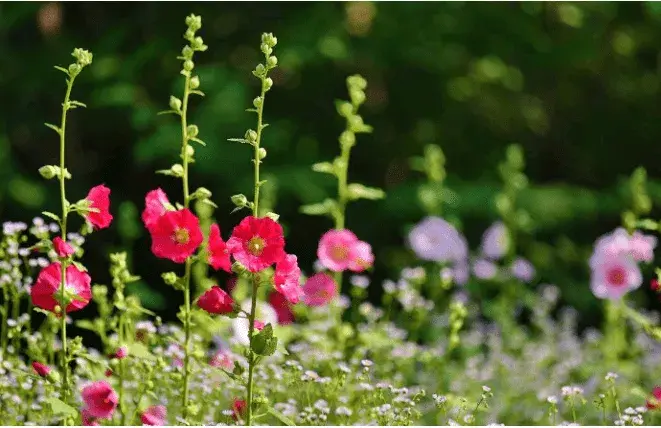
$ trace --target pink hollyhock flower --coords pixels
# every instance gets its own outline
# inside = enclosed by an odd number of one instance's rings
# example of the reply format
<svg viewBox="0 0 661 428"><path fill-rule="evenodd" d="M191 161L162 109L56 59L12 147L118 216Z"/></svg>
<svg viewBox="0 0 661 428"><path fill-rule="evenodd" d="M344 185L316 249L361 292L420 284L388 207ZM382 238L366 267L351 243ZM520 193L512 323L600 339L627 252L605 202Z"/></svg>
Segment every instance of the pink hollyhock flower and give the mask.
<svg viewBox="0 0 661 428"><path fill-rule="evenodd" d="M274 309L277 315L278 324L282 325L291 324L294 320L294 315L291 309L290 303L281 293L277 292L272 292L269 296L269 303Z"/></svg>
<svg viewBox="0 0 661 428"><path fill-rule="evenodd" d="M650 235L645 235L635 230L629 241L629 245L632 257L638 262L646 262L648 263L652 261L654 257L653 251L657 244L657 238Z"/></svg>
<svg viewBox="0 0 661 428"><path fill-rule="evenodd" d="M502 258L506 254L509 247L509 234L505 225L501 222L495 222L485 231L482 238L481 249L482 254L486 257L495 260Z"/></svg>
<svg viewBox="0 0 661 428"><path fill-rule="evenodd" d="M110 203L110 189L103 185L99 185L92 188L89 192L86 198L90 203L90 208L95 208L99 212L89 212L86 216L86 218L95 228L100 229L107 228L110 224L113 218L109 211Z"/></svg>
<svg viewBox="0 0 661 428"><path fill-rule="evenodd" d="M646 401L646 407L651 410L656 410L660 408L661 402L661 387L657 386L653 388L652 393L653 397L649 400Z"/></svg>
<svg viewBox="0 0 661 428"><path fill-rule="evenodd" d="M122 359L128 356L128 349L126 346L122 346L118 348L113 356L114 358L118 359Z"/></svg>
<svg viewBox="0 0 661 428"><path fill-rule="evenodd" d="M333 229L326 232L320 239L317 254L318 259L325 268L335 272L340 272L348 269L356 259L356 245L360 242L354 233L346 229L340 230ZM365 256L365 248L362 247L362 255Z"/></svg>
<svg viewBox="0 0 661 428"><path fill-rule="evenodd" d="M354 246L354 257L350 261L348 268L354 272L362 272L367 269L371 267L374 261L374 256L372 252L371 245L362 241L358 241Z"/></svg>
<svg viewBox="0 0 661 428"><path fill-rule="evenodd" d="M49 265L41 271L35 283L31 289L31 298L33 305L46 310L54 312L56 307L60 303L55 299L55 294L59 292L61 285L61 263L57 262ZM65 312L69 313L84 308L89 302L92 297L90 288L91 280L90 276L85 272L81 271L74 265L69 265L66 270L65 279L65 290L76 296L69 304L66 308Z"/></svg>
<svg viewBox="0 0 661 428"><path fill-rule="evenodd" d="M81 412L82 425L85 426L99 426L99 424L96 420L90 413L87 409L83 409Z"/></svg>
<svg viewBox="0 0 661 428"><path fill-rule="evenodd" d="M48 366L36 361L31 363L34 370L38 375L42 377L46 377L50 374L51 370Z"/></svg>
<svg viewBox="0 0 661 428"><path fill-rule="evenodd" d="M218 224L213 223L210 228L208 247L209 255L209 264L216 270L222 269L227 272L231 272L231 263L229 254L226 243L222 240Z"/></svg>
<svg viewBox="0 0 661 428"><path fill-rule="evenodd" d="M589 264L593 269L595 264L598 264L603 256L611 257L611 258L630 255L630 237L626 230L622 228L617 228L612 233L603 235L597 239Z"/></svg>
<svg viewBox="0 0 661 428"><path fill-rule="evenodd" d="M642 283L642 275L638 266L632 259L624 255L619 257L613 257L604 255L592 260L592 271L590 287L594 295L599 298L606 298L615 300L620 298L629 291L638 288Z"/></svg>
<svg viewBox="0 0 661 428"><path fill-rule="evenodd" d="M259 331L260 331L264 328L265 324L264 322L257 320L255 320L254 323L254 328Z"/></svg>
<svg viewBox="0 0 661 428"><path fill-rule="evenodd" d="M154 225L151 231L152 243L152 251L157 257L168 259L176 263L183 263L187 257L192 255L203 241L203 236L200 229L199 220L189 209L183 209L176 211L168 211L161 216Z"/></svg>
<svg viewBox="0 0 661 428"><path fill-rule="evenodd" d="M300 283L301 272L297 262L297 256L288 254L283 258L277 262L273 279L275 289L285 297L290 303L294 304L298 303L302 294Z"/></svg>
<svg viewBox="0 0 661 428"><path fill-rule="evenodd" d="M209 364L213 367L218 367L223 368L230 371L234 367L232 355L229 351L222 350L219 351L210 359Z"/></svg>
<svg viewBox="0 0 661 428"><path fill-rule="evenodd" d="M165 406L161 405L154 406L150 406L141 413L141 420L144 425L155 426L163 426L167 424L166 417L167 419L167 410Z"/></svg>
<svg viewBox="0 0 661 428"><path fill-rule="evenodd" d="M306 305L311 306L323 306L327 304L335 298L338 292L336 284L332 277L324 273L318 273L310 277L309 277L303 287L303 300Z"/></svg>
<svg viewBox="0 0 661 428"><path fill-rule="evenodd" d="M197 300L197 306L211 314L225 314L233 312L234 308L234 300L226 292L216 285L212 287L208 290Z"/></svg>
<svg viewBox="0 0 661 428"><path fill-rule="evenodd" d="M282 227L276 222L268 217L258 218L251 216L247 216L234 229L231 237L227 243L227 248L237 261L241 263L245 268L251 272L258 272L263 270L282 259L285 255L284 248L284 240Z"/></svg>
<svg viewBox="0 0 661 428"><path fill-rule="evenodd" d="M245 414L246 408L246 401L241 399L235 398L232 405L233 417L234 420L238 420L240 418Z"/></svg>
<svg viewBox="0 0 661 428"><path fill-rule="evenodd" d="M170 203L165 193L162 189L158 188L149 192L148 192L145 198L145 208L142 214L142 220L146 228L151 232L159 218L168 210Z"/></svg>
<svg viewBox="0 0 661 428"><path fill-rule="evenodd" d="M90 416L96 418L110 419L112 416L118 404L118 396L117 394L107 381L96 381L84 387L81 393L82 399L85 404L85 408Z"/></svg>
<svg viewBox="0 0 661 428"><path fill-rule="evenodd" d="M53 246L55 251L60 258L65 258L71 256L74 252L74 248L68 243L58 236L53 239Z"/></svg>

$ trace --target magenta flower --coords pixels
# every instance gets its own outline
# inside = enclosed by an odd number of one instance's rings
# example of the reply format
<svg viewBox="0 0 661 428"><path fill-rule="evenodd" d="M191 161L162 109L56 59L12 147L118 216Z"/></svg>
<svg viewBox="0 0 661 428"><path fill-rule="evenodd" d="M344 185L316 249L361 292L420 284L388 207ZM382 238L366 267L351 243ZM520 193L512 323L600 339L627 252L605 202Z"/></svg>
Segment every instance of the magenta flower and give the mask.
<svg viewBox="0 0 661 428"><path fill-rule="evenodd" d="M632 256L636 261L649 263L653 260L654 256L653 252L657 244L657 238L650 235L645 235L635 230L629 241L629 248Z"/></svg>
<svg viewBox="0 0 661 428"><path fill-rule="evenodd" d="M418 257L423 260L441 262L456 261L454 262L463 261L467 258L468 250L467 244L465 239L450 223L439 217L427 217L415 226L410 232L408 237L409 245Z"/></svg>
<svg viewBox="0 0 661 428"><path fill-rule="evenodd" d="M329 303L338 294L337 285L332 277L324 273L318 273L308 278L303 287L303 300L306 305L311 306L323 306Z"/></svg>
<svg viewBox="0 0 661 428"><path fill-rule="evenodd" d="M294 304L298 303L303 293L300 284L301 271L297 263L297 256L288 254L278 262L277 261L273 279L275 289L285 297L289 303Z"/></svg>
<svg viewBox="0 0 661 428"><path fill-rule="evenodd" d="M638 288L642 283L642 275L638 266L633 259L624 255L617 257L606 255L602 255L599 257L595 257L591 260L592 266L592 272L590 288L595 296L602 299L606 298L616 300L620 298L629 291Z"/></svg>
<svg viewBox="0 0 661 428"><path fill-rule="evenodd" d="M112 416L118 404L118 395L108 382L104 381L97 381L88 385L83 389L81 394L83 402L85 403L85 410L90 417L97 418L110 419Z"/></svg>
<svg viewBox="0 0 661 428"><path fill-rule="evenodd" d="M371 246L369 243L362 241L358 241L354 246L354 258L350 262L348 267L350 271L357 272L362 272L372 266L374 262L374 256L372 252Z"/></svg>
<svg viewBox="0 0 661 428"><path fill-rule="evenodd" d="M354 233L348 230L337 230L333 229L325 233L320 239L317 254L319 260L324 267L335 272L340 272L348 269L356 257L356 245L360 242Z"/></svg>
<svg viewBox="0 0 661 428"><path fill-rule="evenodd" d="M509 233L503 222L495 222L485 231L482 238L481 249L482 254L486 257L495 260L502 258L507 253L509 246Z"/></svg>
<svg viewBox="0 0 661 428"><path fill-rule="evenodd" d="M141 421L144 425L155 426L162 426L167 425L167 410L165 406L161 405L151 406L144 410L141 415Z"/></svg>

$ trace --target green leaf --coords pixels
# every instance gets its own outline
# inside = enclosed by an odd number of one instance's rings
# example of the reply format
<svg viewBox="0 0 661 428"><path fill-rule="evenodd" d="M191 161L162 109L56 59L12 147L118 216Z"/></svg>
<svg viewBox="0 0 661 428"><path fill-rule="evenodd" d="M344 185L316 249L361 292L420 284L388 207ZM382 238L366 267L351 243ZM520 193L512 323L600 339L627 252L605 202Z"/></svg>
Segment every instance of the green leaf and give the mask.
<svg viewBox="0 0 661 428"><path fill-rule="evenodd" d="M159 115L172 114L179 115L179 114L180 113L174 110L167 110L165 111L161 111L156 114Z"/></svg>
<svg viewBox="0 0 661 428"><path fill-rule="evenodd" d="M385 198L385 192L379 188L367 187L357 183L353 183L348 186L348 192L349 198L353 200L360 199L376 200Z"/></svg>
<svg viewBox="0 0 661 428"><path fill-rule="evenodd" d="M143 344L139 342L135 342L129 346L129 355L138 358L150 360L156 360L155 356L149 352L148 348Z"/></svg>
<svg viewBox="0 0 661 428"><path fill-rule="evenodd" d="M46 398L46 402L50 404L52 411L55 415L59 415L72 416L77 414L77 410L57 398L53 397Z"/></svg>
<svg viewBox="0 0 661 428"><path fill-rule="evenodd" d="M84 319L82 319L76 321L75 325L79 328L87 330L96 331L96 327L95 325L92 321Z"/></svg>
<svg viewBox="0 0 661 428"><path fill-rule="evenodd" d="M331 199L326 199L324 202L304 205L300 207L300 211L305 214L312 215L331 215L335 207L335 201Z"/></svg>
<svg viewBox="0 0 661 428"><path fill-rule="evenodd" d="M45 211L41 213L43 214L43 215L52 219L58 222L59 224L60 220L60 217L52 212Z"/></svg>
<svg viewBox="0 0 661 428"><path fill-rule="evenodd" d="M64 73L68 76L69 76L69 71L65 68L58 66L54 66L54 68L58 70L63 72Z"/></svg>
<svg viewBox="0 0 661 428"><path fill-rule="evenodd" d="M288 426L296 426L294 422L283 414L277 410L269 406L267 412L274 417L284 424Z"/></svg>
<svg viewBox="0 0 661 428"><path fill-rule="evenodd" d="M57 133L60 134L61 132L60 128L58 126L48 123L44 123L44 125L53 130Z"/></svg>
<svg viewBox="0 0 661 428"><path fill-rule="evenodd" d="M205 95L202 91L198 90L193 90L189 92L192 94L198 95L204 97Z"/></svg>
<svg viewBox="0 0 661 428"><path fill-rule="evenodd" d="M227 141L243 143L244 144L253 144L248 141L248 140L241 138L231 138Z"/></svg>
<svg viewBox="0 0 661 428"><path fill-rule="evenodd" d="M76 107L80 107L87 108L86 104L83 103L78 101L73 100L69 102L71 103L70 104Z"/></svg>
<svg viewBox="0 0 661 428"><path fill-rule="evenodd" d="M199 139L194 137L195 138L190 138L190 142L191 141L195 142L203 146L206 146L206 143L203 141Z"/></svg>
<svg viewBox="0 0 661 428"><path fill-rule="evenodd" d="M275 348L272 343L273 339L273 329L271 323L265 325L262 330L258 333L254 335L252 342L252 349L256 354L264 356L272 355L275 350ZM275 342L277 345L277 338Z"/></svg>
<svg viewBox="0 0 661 428"><path fill-rule="evenodd" d="M336 174L335 169L332 163L328 162L319 162L321 163L316 163L312 166L312 170L316 172L326 173L329 174L334 175Z"/></svg>

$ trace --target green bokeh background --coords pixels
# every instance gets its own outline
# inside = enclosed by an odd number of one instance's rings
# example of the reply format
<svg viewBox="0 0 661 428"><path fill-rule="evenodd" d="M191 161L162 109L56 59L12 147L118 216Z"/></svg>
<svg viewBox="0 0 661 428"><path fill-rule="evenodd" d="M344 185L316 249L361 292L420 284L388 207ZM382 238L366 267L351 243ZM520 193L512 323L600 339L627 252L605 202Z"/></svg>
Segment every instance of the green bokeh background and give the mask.
<svg viewBox="0 0 661 428"><path fill-rule="evenodd" d="M70 200L82 199L90 187L103 182L112 189L113 228L91 236L84 260L96 282L109 283L107 252L129 249L136 273L145 279L139 287L150 306L173 318L181 296L161 284L160 273L175 266L150 255L149 239L138 219L146 192L160 185L173 199L182 192L177 181L153 173L176 162L180 142L178 121L155 113L167 108L169 95L181 93L178 55L183 45L184 17L192 12L203 16L202 35L210 50L197 56L197 69L207 98L193 100L191 120L209 146L198 150L190 181L211 190L219 207L215 215L225 236L244 214L231 214L230 194L250 193L252 176L249 149L226 139L243 135L255 118L245 111L258 89L250 72L260 59L259 34L272 31L278 38L279 67L273 75L274 85L266 100L265 171L277 184L277 210L286 228L289 251L298 254L303 269L310 272L319 236L332 225L328 219L299 214L300 204L318 202L335 189L330 177L310 171L311 163L330 159L338 152L337 137L345 125L335 111L334 100L346 97L345 77L358 72L369 81L363 116L375 129L372 135L361 135L352 155L351 180L386 189L389 197L381 202L358 202L349 207L347 226L374 246L376 257L375 282L395 277L399 269L416 261L403 245L406 229L425 214L416 199L416 188L425 178L409 168L409 157L421 154L426 143L440 144L447 156L448 186L458 193L457 213L472 248L476 248L484 228L497 218L492 198L500 185L496 167L510 142L524 147L531 186L522 196L522 204L532 215L536 231L522 242L521 252L536 263L542 280L560 285L566 302L578 306L587 325L599 320L600 304L589 292L586 259L596 237L619 225L619 214L628 204L625 179L639 164L648 170L652 200L661 203L660 159L661 3L471 3L222 3L2 3L0 11L0 220L29 220L43 210L58 210L57 184L40 179L38 167L58 162L57 138L43 123L57 121L64 90L63 76L52 65L69 65L74 46L92 50L95 63L75 82L74 97L90 107L71 112L67 130L68 167L74 178L68 185ZM652 307L659 305L650 293L640 292L636 298Z"/></svg>

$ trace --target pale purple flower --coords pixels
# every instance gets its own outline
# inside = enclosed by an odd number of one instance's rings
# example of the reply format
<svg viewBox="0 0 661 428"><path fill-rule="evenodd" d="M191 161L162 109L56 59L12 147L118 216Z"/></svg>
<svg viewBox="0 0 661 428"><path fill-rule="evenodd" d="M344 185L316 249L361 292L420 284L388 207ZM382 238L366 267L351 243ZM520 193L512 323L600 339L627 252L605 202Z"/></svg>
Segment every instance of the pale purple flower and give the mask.
<svg viewBox="0 0 661 428"><path fill-rule="evenodd" d="M646 262L648 263L652 261L654 256L653 251L657 244L657 238L650 235L645 235L635 230L629 241L629 247L632 257L639 262Z"/></svg>
<svg viewBox="0 0 661 428"><path fill-rule="evenodd" d="M533 265L527 260L520 257L515 259L510 267L512 275L516 278L524 282L530 282L533 278L535 274L535 269Z"/></svg>
<svg viewBox="0 0 661 428"><path fill-rule="evenodd" d="M408 238L409 244L412 249L420 259L439 262L455 261L462 261L467 258L468 248L465 238L449 223L440 217L429 216L424 219L415 226L410 232Z"/></svg>
<svg viewBox="0 0 661 428"><path fill-rule="evenodd" d="M460 285L464 285L468 282L470 275L470 269L468 264L464 261L460 261L452 267L451 272L455 284Z"/></svg>
<svg viewBox="0 0 661 428"><path fill-rule="evenodd" d="M615 257L628 254L630 253L630 245L631 237L625 229L621 228L617 228L612 233L603 235L597 239L593 253L590 259L590 266L594 268L594 264L599 262L599 260L602 256Z"/></svg>
<svg viewBox="0 0 661 428"><path fill-rule="evenodd" d="M617 257L603 255L592 259L592 271L590 288L595 296L602 299L606 298L616 300L620 298L629 291L638 288L642 283L642 275L638 266L634 260L624 255Z"/></svg>
<svg viewBox="0 0 661 428"><path fill-rule="evenodd" d="M480 279L491 279L495 277L497 273L498 269L496 265L492 262L486 259L477 259L473 264L473 272L476 277Z"/></svg>
<svg viewBox="0 0 661 428"><path fill-rule="evenodd" d="M495 222L485 231L482 237L481 250L482 254L488 258L497 260L503 257L507 252L510 244L508 231L505 225L501 222Z"/></svg>

